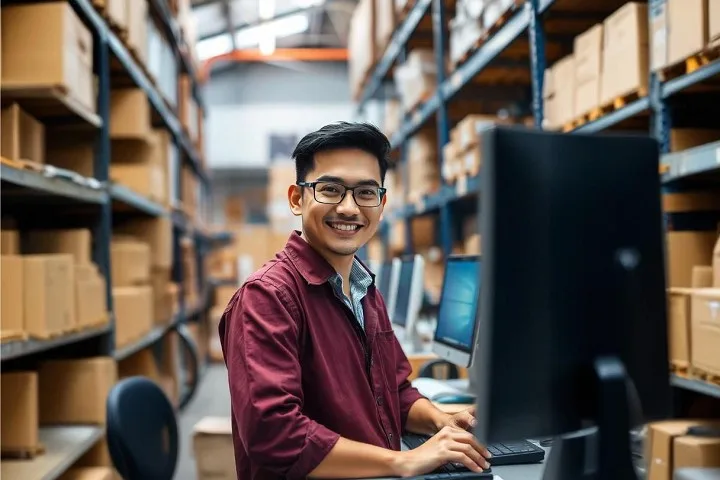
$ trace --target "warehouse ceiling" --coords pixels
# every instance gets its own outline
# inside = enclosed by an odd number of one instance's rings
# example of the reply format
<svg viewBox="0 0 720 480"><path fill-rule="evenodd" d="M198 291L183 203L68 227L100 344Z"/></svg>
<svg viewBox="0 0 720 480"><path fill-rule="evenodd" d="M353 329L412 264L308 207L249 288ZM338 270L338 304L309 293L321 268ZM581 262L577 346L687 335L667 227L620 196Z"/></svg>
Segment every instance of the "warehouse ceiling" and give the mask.
<svg viewBox="0 0 720 480"><path fill-rule="evenodd" d="M196 47L198 56L201 61L239 49L258 49L271 52L276 48L343 48L347 46L347 36L351 14L358 0L192 0L192 6L196 27L197 42Z"/></svg>

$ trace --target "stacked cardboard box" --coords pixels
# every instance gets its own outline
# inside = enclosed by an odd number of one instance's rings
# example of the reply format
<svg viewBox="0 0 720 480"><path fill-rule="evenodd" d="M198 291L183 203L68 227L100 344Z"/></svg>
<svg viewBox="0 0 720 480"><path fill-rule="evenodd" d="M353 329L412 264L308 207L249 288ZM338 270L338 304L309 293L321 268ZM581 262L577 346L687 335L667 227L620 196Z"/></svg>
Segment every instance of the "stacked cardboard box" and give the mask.
<svg viewBox="0 0 720 480"><path fill-rule="evenodd" d="M393 3L387 0L374 0L374 10L376 18L374 36L375 34L375 47L378 57L382 56L394 32L397 22L397 17Z"/></svg>
<svg viewBox="0 0 720 480"><path fill-rule="evenodd" d="M479 42L485 31L483 24L483 14L485 7L485 2L462 0L457 2L456 7L456 16L450 21L449 28L450 32L449 45L449 57L452 65L457 65L474 47Z"/></svg>
<svg viewBox="0 0 720 480"><path fill-rule="evenodd" d="M232 425L230 417L205 417L194 426L193 433L193 448L197 471L197 480L233 479L237 477L234 459L234 453L232 433Z"/></svg>
<svg viewBox="0 0 720 480"><path fill-rule="evenodd" d="M223 362L223 353L218 332L220 322L223 314L228 307L230 301L238 289L236 286L232 285L218 286L215 291L213 306L209 311L210 319L209 346L209 359L214 362Z"/></svg>
<svg viewBox="0 0 720 480"><path fill-rule="evenodd" d="M17 103L12 103L2 109L0 122L2 126L1 132L2 136L0 143L0 155L7 159L29 161L39 164L45 164L45 128L43 124L23 110Z"/></svg>
<svg viewBox="0 0 720 480"><path fill-rule="evenodd" d="M103 324L108 322L105 280L91 260L91 232L85 229L65 230L34 230L25 232L25 242L20 246L20 231L7 229L2 231L2 282L2 334L17 337L47 338Z"/></svg>
<svg viewBox="0 0 720 480"><path fill-rule="evenodd" d="M700 468L720 467L720 437L692 435L688 430L692 427L704 427L709 430L720 428L720 423L712 420L688 419L655 422L648 425L645 441L645 462L648 467L647 480L669 480L677 477L673 474L677 469L694 467Z"/></svg>
<svg viewBox="0 0 720 480"><path fill-rule="evenodd" d="M272 230L278 234L287 236L292 230L301 229L301 217L294 215L290 209L288 201L288 188L296 182L296 171L294 162L279 162L270 167L267 195L268 195L267 214Z"/></svg>
<svg viewBox="0 0 720 480"><path fill-rule="evenodd" d="M183 238L181 241L181 256L183 276L183 289L185 300L185 304L191 306L195 306L200 299L199 294L199 286L197 266L197 259L195 247L193 240L189 238Z"/></svg>
<svg viewBox="0 0 720 480"><path fill-rule="evenodd" d="M360 0L352 15L348 39L348 46L349 58L348 62L350 86L353 99L358 100L367 77L376 60L375 17L375 0Z"/></svg>
<svg viewBox="0 0 720 480"><path fill-rule="evenodd" d="M395 84L400 96L402 107L405 112L409 112L430 96L437 86L437 64L435 60L434 53L431 49L413 49L408 55L406 61L395 68L393 76Z"/></svg>
<svg viewBox="0 0 720 480"><path fill-rule="evenodd" d="M440 182L439 169L437 159L437 143L436 134L434 129L425 129L418 132L409 140L406 172L409 177L408 181L407 202L414 203L420 200L426 195L433 193L439 188Z"/></svg>
<svg viewBox="0 0 720 480"><path fill-rule="evenodd" d="M135 236L124 234L114 234L111 245L111 270L113 301L116 321L115 330L115 338L116 348L120 348L142 337L152 329L154 324L153 293L151 282L151 248L148 243Z"/></svg>

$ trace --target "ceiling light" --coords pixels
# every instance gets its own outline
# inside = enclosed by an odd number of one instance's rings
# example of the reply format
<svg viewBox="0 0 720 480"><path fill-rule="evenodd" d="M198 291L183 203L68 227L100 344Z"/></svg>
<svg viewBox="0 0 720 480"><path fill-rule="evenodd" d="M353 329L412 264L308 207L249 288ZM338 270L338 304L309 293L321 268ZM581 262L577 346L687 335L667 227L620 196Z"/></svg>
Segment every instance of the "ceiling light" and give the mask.
<svg viewBox="0 0 720 480"><path fill-rule="evenodd" d="M303 14L296 14L270 21L260 25L243 28L236 33L235 37L237 48L247 48L255 46L259 46L262 38L266 35L272 35L273 37L280 38L302 33L306 31L309 27L309 21L307 15Z"/></svg>
<svg viewBox="0 0 720 480"><path fill-rule="evenodd" d="M258 0L259 5L258 6L258 15L260 19L265 20L273 18L275 15L275 0Z"/></svg>

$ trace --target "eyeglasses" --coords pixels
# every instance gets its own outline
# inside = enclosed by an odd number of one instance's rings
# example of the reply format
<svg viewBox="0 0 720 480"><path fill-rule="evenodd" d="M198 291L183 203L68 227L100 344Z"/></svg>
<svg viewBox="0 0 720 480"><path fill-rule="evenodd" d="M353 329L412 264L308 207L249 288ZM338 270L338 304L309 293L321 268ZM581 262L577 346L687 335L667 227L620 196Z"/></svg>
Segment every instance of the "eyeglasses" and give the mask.
<svg viewBox="0 0 720 480"><path fill-rule="evenodd" d="M313 187L314 197L317 202L325 204L340 204L344 199L348 191L351 191L356 204L360 207L376 207L380 206L382 199L386 192L386 188L370 185L360 185L353 187L349 187L339 183L318 181L320 182L298 182L297 185L303 187Z"/></svg>

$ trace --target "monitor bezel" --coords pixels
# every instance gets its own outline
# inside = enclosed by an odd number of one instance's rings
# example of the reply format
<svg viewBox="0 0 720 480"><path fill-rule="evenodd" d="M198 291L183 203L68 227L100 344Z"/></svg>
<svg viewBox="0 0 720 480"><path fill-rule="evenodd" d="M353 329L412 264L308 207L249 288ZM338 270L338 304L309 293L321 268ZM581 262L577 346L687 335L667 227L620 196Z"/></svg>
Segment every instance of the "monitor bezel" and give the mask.
<svg viewBox="0 0 720 480"><path fill-rule="evenodd" d="M443 281L443 287L441 291L438 308L438 318L433 337L433 342L432 351L439 357L452 363L463 367L468 368L472 362L473 354L477 340L480 296L480 291L477 292L478 297L475 312L475 316L470 343L467 349L459 347L454 344L449 344L445 342L437 336L440 317L440 312L445 294L445 287L448 277L448 264L451 262L478 262L482 266L482 254L453 254L447 257Z"/></svg>
<svg viewBox="0 0 720 480"><path fill-rule="evenodd" d="M391 318L391 322L394 327L400 329L406 329L408 325L410 316L413 297L413 288L416 276L416 270L418 266L418 254L413 255L407 255L397 258L398 262L398 266L395 284L395 299L393 311ZM405 322L401 324L396 322L397 315L397 311L400 287L400 282L402 267L404 262L408 262L412 267L408 289L407 305L405 315Z"/></svg>

